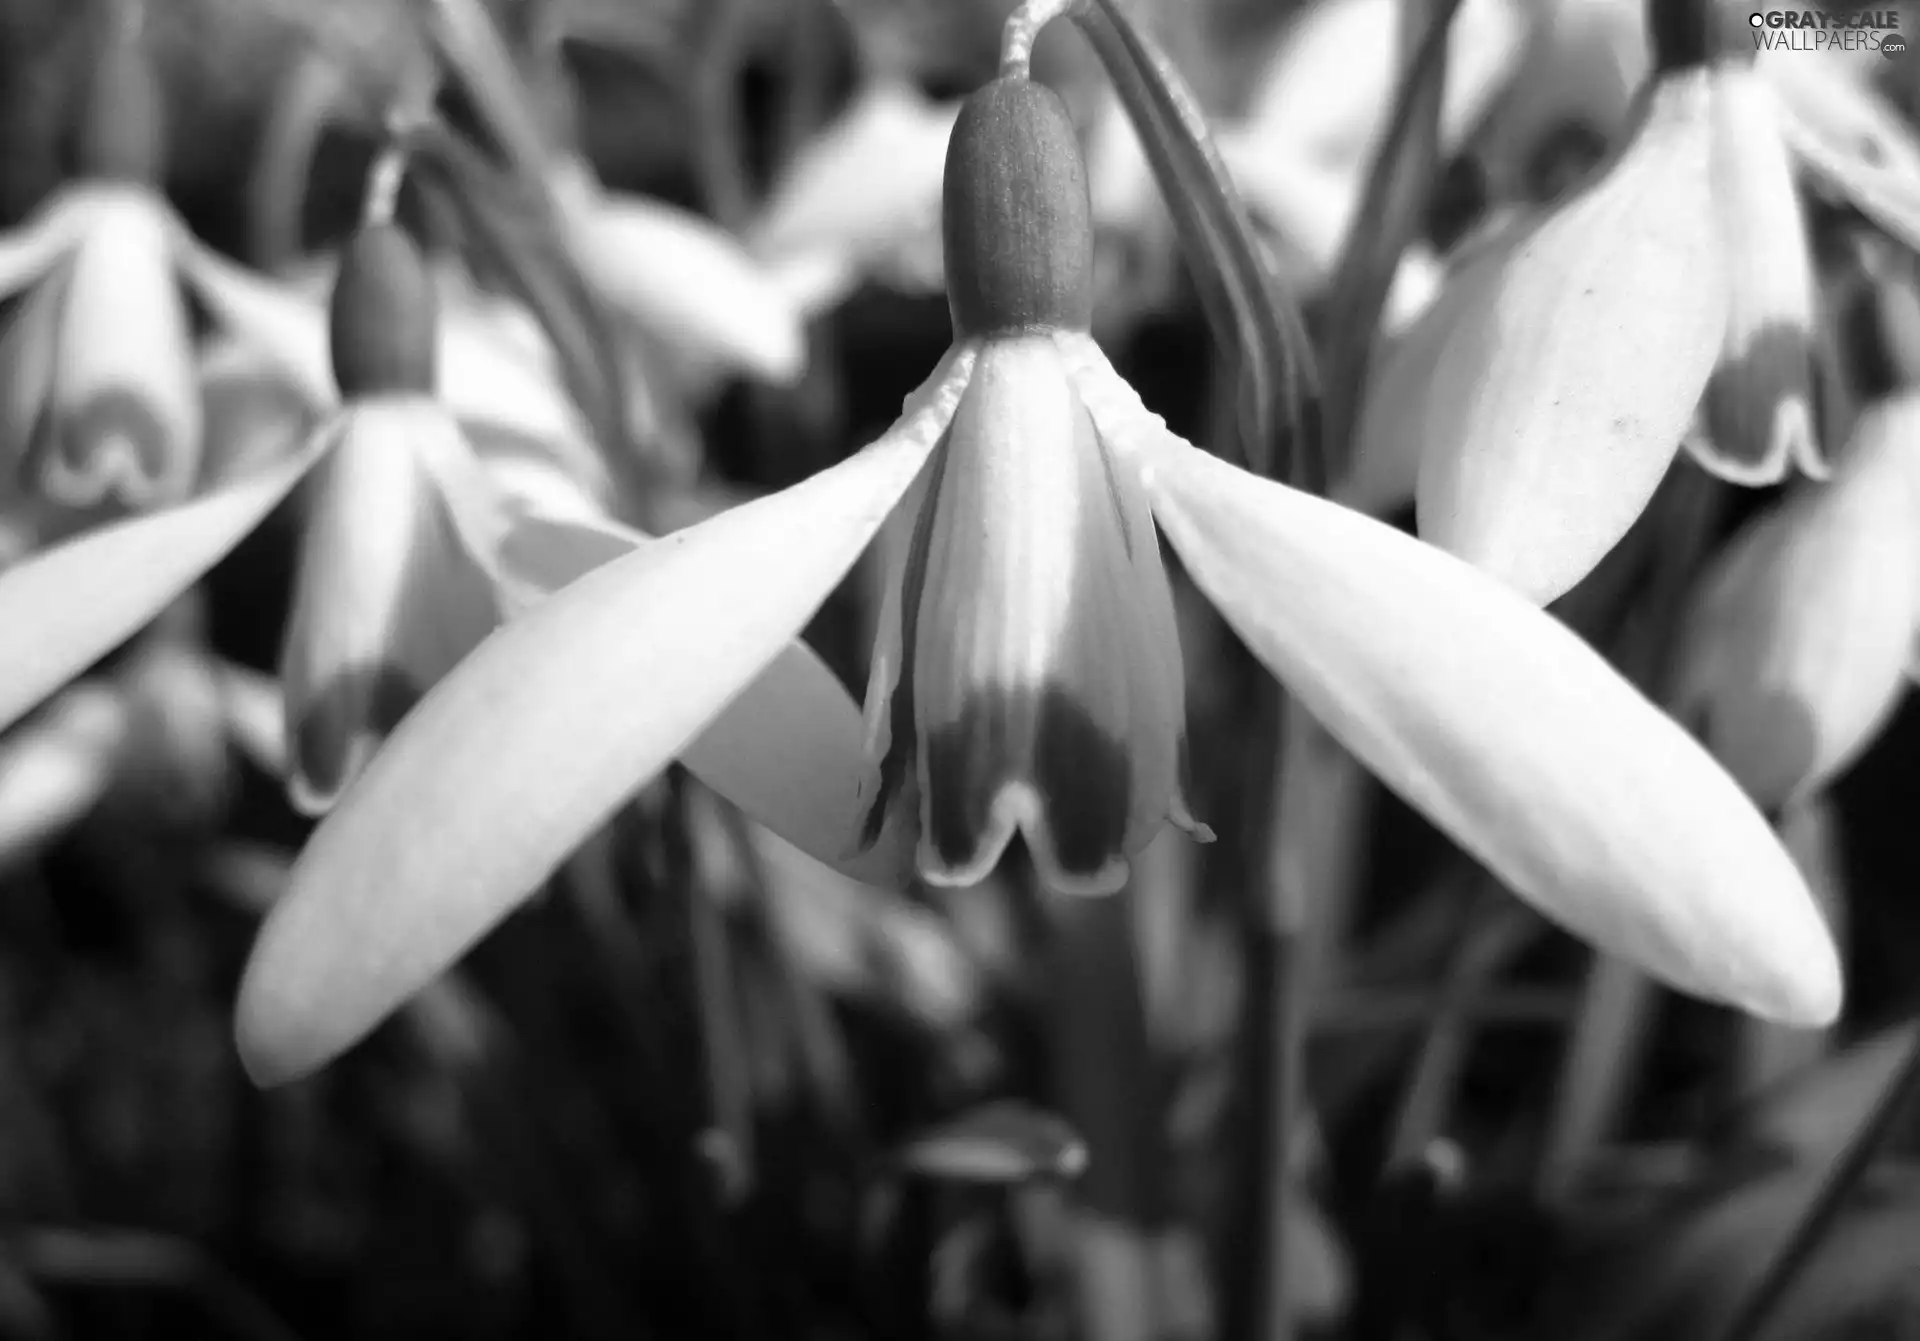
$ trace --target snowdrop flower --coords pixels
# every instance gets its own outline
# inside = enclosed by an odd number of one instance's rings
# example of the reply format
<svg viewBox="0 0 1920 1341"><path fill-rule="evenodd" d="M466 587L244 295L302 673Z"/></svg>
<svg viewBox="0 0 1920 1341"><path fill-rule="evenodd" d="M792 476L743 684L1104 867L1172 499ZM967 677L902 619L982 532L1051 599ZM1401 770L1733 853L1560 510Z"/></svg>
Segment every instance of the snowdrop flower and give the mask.
<svg viewBox="0 0 1920 1341"><path fill-rule="evenodd" d="M281 286L204 255L196 263L215 279L220 300L241 340L217 345L209 366L226 372L195 384L194 402L207 395L220 416L239 416L242 432L195 433L210 447L191 494L175 504L82 531L15 563L0 576L0 622L36 633L0 644L0 727L10 724L152 619L254 530L329 452L336 437L303 435L287 428L335 403L336 394L326 311ZM579 438L579 419L547 368L534 366L484 326L450 321L439 323L433 357L443 397L464 419L502 433L540 440ZM294 402L260 414L224 390L228 377L278 379Z"/></svg>
<svg viewBox="0 0 1920 1341"><path fill-rule="evenodd" d="M1811 475L1824 474L1811 418L1813 282L1802 215L1773 101L1748 64L1709 58L1704 12L1677 4L1656 9L1656 68L1627 141L1604 169L1507 244L1488 249L1452 281L1456 295L1438 300L1450 317L1430 368L1404 364L1400 379L1377 378L1368 398L1406 404L1388 416L1400 431L1420 433L1417 509L1420 533L1544 604L1568 590L1618 542L1648 502L1683 440L1720 476L1744 484L1774 483L1796 464ZM1689 433L1699 410L1705 431Z"/></svg>
<svg viewBox="0 0 1920 1341"><path fill-rule="evenodd" d="M1801 878L1760 814L1706 752L1567 630L1468 566L1357 513L1241 471L1175 437L1144 407L1087 334L1092 243L1086 183L1073 129L1054 95L1012 74L970 97L948 149L944 230L954 345L888 432L837 467L602 564L505 624L420 702L314 833L256 946L242 986L236 1031L244 1060L263 1083L304 1075L352 1044L526 898L621 802L751 694L890 519L904 532L872 666L867 751L823 730L805 753L793 732L736 738L768 803L756 817L809 852L864 860L863 878L963 883L984 874L1018 832L1047 883L1090 894L1115 888L1163 822L1195 828L1181 804L1182 671L1155 522L1244 641L1357 756L1550 917L1681 987L1802 1024L1833 1019L1841 1000L1837 954Z"/></svg>
<svg viewBox="0 0 1920 1341"><path fill-rule="evenodd" d="M18 307L0 344L0 458L7 466L0 488L12 512L66 512L84 518L179 503L201 483L202 412L194 374L193 338L183 284L207 305L217 322L259 336L235 307L244 301L242 277L193 238L157 186L164 150L165 109L152 67L135 37L121 34L103 50L82 117L78 158L82 176L63 185L19 228L0 237L0 297L18 295ZM43 518L34 533L54 539L65 529Z"/></svg>
<svg viewBox="0 0 1920 1341"><path fill-rule="evenodd" d="M1850 764L1882 728L1903 694L1920 632L1920 392L1905 391L1863 413L1830 485L1808 486L1749 525L1720 556L1695 595L1678 653L1673 711L1690 725L1761 806L1772 812L1818 790Z"/></svg>

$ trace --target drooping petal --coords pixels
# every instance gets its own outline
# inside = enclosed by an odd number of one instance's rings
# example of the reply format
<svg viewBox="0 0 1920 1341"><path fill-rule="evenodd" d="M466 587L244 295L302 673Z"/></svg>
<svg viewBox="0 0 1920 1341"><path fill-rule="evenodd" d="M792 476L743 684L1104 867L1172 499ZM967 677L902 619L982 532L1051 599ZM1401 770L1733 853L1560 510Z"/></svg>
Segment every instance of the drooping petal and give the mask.
<svg viewBox="0 0 1920 1341"><path fill-rule="evenodd" d="M1714 78L1714 193L1727 246L1729 317L1720 365L1711 378L1704 407L1707 433L1686 439L1704 466L1725 479L1745 485L1775 484L1794 466L1822 478L1826 469L1815 437L1813 413L1814 278L1807 234L1788 156L1777 125L1774 97L1751 69L1734 66L1717 71Z"/></svg>
<svg viewBox="0 0 1920 1341"><path fill-rule="evenodd" d="M1675 985L1784 1022L1815 1026L1835 1018L1841 998L1839 957L1803 880L1759 812L1697 743L1633 689L1576 635L1465 565L1363 515L1243 473L1171 436L1116 376L1107 373L1107 394L1092 404L1104 431L1143 473L1156 515L1193 578L1257 655L1354 755L1537 908L1580 935Z"/></svg>
<svg viewBox="0 0 1920 1341"><path fill-rule="evenodd" d="M1873 407L1863 415L1831 485L1805 488L1788 502L1751 523L1718 559L1698 590L1682 627L1673 697L1675 715L1694 730L1755 800L1770 812L1822 787L1857 756L1884 724L1902 695L1920 627L1920 529L1915 523L1920 481L1920 396L1909 394Z"/></svg>
<svg viewBox="0 0 1920 1341"><path fill-rule="evenodd" d="M250 347L224 341L211 346L201 357L199 382L205 428L203 477L215 487L264 468L303 441L320 419L320 408L307 396L300 383Z"/></svg>
<svg viewBox="0 0 1920 1341"><path fill-rule="evenodd" d="M917 529L901 614L910 650L902 674L911 684L922 816L920 867L928 881L961 886L977 883L995 866L1016 830L1023 836L1045 883L1064 892L1112 893L1126 880L1129 859L1158 831L1174 803L1184 700L1173 659L1178 653L1169 592L1143 581L1134 564L1159 566L1158 553L1135 555L1145 500L1122 501L1138 486L1110 464L1051 335L988 340L937 461Z"/></svg>
<svg viewBox="0 0 1920 1341"><path fill-rule="evenodd" d="M604 193L587 177L561 195L566 218L585 275L609 300L675 349L782 384L798 376L805 362L805 340L798 313L734 238L702 218L635 195Z"/></svg>
<svg viewBox="0 0 1920 1341"><path fill-rule="evenodd" d="M329 809L404 714L496 625L500 613L485 560L477 557L427 461L434 438L451 438L459 451L458 429L436 404L394 398L353 404L325 431L335 438L331 456L320 469L306 523L281 663L286 715L289 795L297 809L316 816Z"/></svg>
<svg viewBox="0 0 1920 1341"><path fill-rule="evenodd" d="M1344 504L1379 515L1413 502L1423 456L1433 435L1429 407L1448 390L1439 383L1442 350L1455 335L1461 319L1483 300L1475 286L1492 283L1527 234L1528 218L1517 214L1505 216L1459 249L1449 261L1450 272L1432 303L1415 321L1376 352L1366 383L1349 468L1333 493Z"/></svg>
<svg viewBox="0 0 1920 1341"><path fill-rule="evenodd" d="M904 883L912 873L912 836L897 820L868 846L851 845L867 757L858 707L835 675L805 643L795 640L678 756L684 767L743 812L821 862L864 882L887 887ZM510 617L530 608L589 572L657 539L604 519L525 512L517 515L497 554Z"/></svg>
<svg viewBox="0 0 1920 1341"><path fill-rule="evenodd" d="M0 868L9 867L84 816L109 791L131 730L131 711L123 693L100 683L75 685L47 708L46 713L0 738Z"/></svg>
<svg viewBox="0 0 1920 1341"><path fill-rule="evenodd" d="M325 450L326 442L315 440L270 467L186 503L94 530L23 561L0 576L0 627L32 633L0 640L0 729L5 727L143 626L209 570L272 511Z"/></svg>
<svg viewBox="0 0 1920 1341"><path fill-rule="evenodd" d="M737 508L597 569L504 626L422 701L316 831L296 867L289 891L262 931L242 986L237 1029L242 1056L255 1078L267 1084L306 1073L349 1046L520 903L635 788L687 747L787 646L863 550L943 432L971 366L961 352L946 359L888 434L846 462L782 493Z"/></svg>
<svg viewBox="0 0 1920 1341"><path fill-rule="evenodd" d="M143 189L95 187L96 199L73 246L58 332L47 435L34 469L49 498L81 508L113 496L141 508L178 502L198 480L202 422L193 365L192 334L172 258L172 220L162 200Z"/></svg>
<svg viewBox="0 0 1920 1341"><path fill-rule="evenodd" d="M1422 458L1416 501L1420 534L1545 604L1583 578L1639 516L1678 449L1719 353L1728 312L1722 243L1710 185L1712 134L1709 75L1693 70L1666 77L1652 88L1640 122L1622 153L1592 184L1542 220L1495 270L1474 283L1436 362L1420 415L1433 437Z"/></svg>

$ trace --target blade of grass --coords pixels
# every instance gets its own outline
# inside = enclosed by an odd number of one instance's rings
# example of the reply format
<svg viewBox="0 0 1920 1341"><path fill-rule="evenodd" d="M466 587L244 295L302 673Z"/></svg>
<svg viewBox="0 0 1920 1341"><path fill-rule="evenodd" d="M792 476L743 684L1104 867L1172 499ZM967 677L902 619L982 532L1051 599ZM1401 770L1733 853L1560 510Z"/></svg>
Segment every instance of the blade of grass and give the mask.
<svg viewBox="0 0 1920 1341"><path fill-rule="evenodd" d="M1133 125L1177 230L1187 263L1220 355L1233 364L1237 383L1239 446L1246 462L1259 473L1288 477L1305 489L1324 494L1328 479L1319 436L1318 391L1304 319L1271 275L1246 209L1215 146L1196 98L1166 56L1117 0L1076 0L1069 12L1097 54Z"/></svg>
<svg viewBox="0 0 1920 1341"><path fill-rule="evenodd" d="M1328 309L1331 315L1325 341L1322 374L1324 454L1329 475L1338 480L1344 471L1382 312L1404 249L1418 237L1437 175L1441 111L1448 67L1448 35L1460 0L1403 0L1399 8L1404 61L1399 91L1330 286Z"/></svg>
<svg viewBox="0 0 1920 1341"><path fill-rule="evenodd" d="M1920 1091L1920 1031L1899 1070L1893 1074L1879 1101L1834 1163L1818 1191L1724 1333L1722 1341L1758 1341L1762 1331L1821 1248L1858 1184Z"/></svg>

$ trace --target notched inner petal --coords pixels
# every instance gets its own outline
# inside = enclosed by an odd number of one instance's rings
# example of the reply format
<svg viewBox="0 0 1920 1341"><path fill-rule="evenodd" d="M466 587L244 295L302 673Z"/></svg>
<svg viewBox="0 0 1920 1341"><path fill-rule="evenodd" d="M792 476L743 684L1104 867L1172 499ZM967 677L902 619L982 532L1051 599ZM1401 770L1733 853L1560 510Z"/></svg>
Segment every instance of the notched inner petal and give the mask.
<svg viewBox="0 0 1920 1341"><path fill-rule="evenodd" d="M482 558L469 553L436 478L422 461L417 437L435 430L428 407L377 403L348 411L337 431L341 437L320 479L304 538L282 667L287 716L290 797L304 813L323 814L415 702L490 632L499 619L498 599Z"/></svg>
<svg viewBox="0 0 1920 1341"><path fill-rule="evenodd" d="M172 261L172 224L163 207L131 191L102 203L94 212L72 254L56 346L48 453L40 464L41 485L58 500L85 507L113 493L130 506L144 508L184 499L198 478L202 422L187 310Z"/></svg>
<svg viewBox="0 0 1920 1341"><path fill-rule="evenodd" d="M1689 445L1707 468L1732 482L1749 485L1773 484L1795 466L1818 478L1827 474L1813 430L1813 312L1815 283L1804 220L1772 94L1752 69L1724 68L1714 74L1713 190L1719 223L1725 235L1728 272L1728 319L1722 355L1705 397L1706 436L1689 438Z"/></svg>
<svg viewBox="0 0 1920 1341"><path fill-rule="evenodd" d="M922 814L921 871L931 883L972 884L990 872L1017 831L1026 841L1044 881L1062 892L1112 893L1127 879L1128 861L1180 807L1175 797L1182 709L1169 593L1142 577L1142 566L1160 563L1139 486L1121 462L1110 460L1050 336L998 341L985 348L954 423L921 514L925 570L901 606ZM906 723L896 711L892 728L896 740Z"/></svg>

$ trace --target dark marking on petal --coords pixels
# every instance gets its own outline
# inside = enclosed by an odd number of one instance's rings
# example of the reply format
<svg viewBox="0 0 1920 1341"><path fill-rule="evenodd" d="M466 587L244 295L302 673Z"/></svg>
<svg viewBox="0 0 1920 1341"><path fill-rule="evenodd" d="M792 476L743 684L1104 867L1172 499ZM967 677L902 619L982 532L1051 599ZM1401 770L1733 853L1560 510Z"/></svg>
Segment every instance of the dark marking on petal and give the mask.
<svg viewBox="0 0 1920 1341"><path fill-rule="evenodd" d="M76 407L58 411L38 442L41 457L36 468L41 488L57 503L87 508L113 497L130 506L143 507L174 500L173 495L183 492L188 472L180 471L173 455L186 446L172 441L166 426L144 397L133 389L114 388L95 392Z"/></svg>
<svg viewBox="0 0 1920 1341"><path fill-rule="evenodd" d="M910 541L902 588L899 669L889 705L889 747L880 764L880 780L873 803L863 821L860 850L870 849L879 839L890 809L911 776L916 736L913 686L918 622L934 527L950 443L950 430L936 445L926 469L932 472Z"/></svg>
<svg viewBox="0 0 1920 1341"><path fill-rule="evenodd" d="M388 735L426 692L403 667L387 661L344 667L317 688L291 725L292 766L289 774L302 780L316 798L331 798L351 782L353 742L366 735L378 739Z"/></svg>
<svg viewBox="0 0 1920 1341"><path fill-rule="evenodd" d="M1063 874L1090 877L1102 871L1124 848L1132 789L1131 763L1126 743L1106 733L1071 694L1051 685L1037 691L987 687L968 699L958 722L930 732L926 742L928 790L926 803L930 842L942 860L960 867L976 854L997 797L1008 783L1031 782L1043 809L1041 825Z"/></svg>

